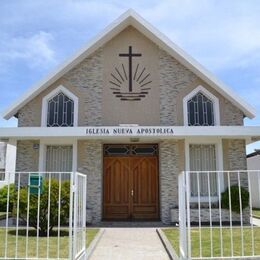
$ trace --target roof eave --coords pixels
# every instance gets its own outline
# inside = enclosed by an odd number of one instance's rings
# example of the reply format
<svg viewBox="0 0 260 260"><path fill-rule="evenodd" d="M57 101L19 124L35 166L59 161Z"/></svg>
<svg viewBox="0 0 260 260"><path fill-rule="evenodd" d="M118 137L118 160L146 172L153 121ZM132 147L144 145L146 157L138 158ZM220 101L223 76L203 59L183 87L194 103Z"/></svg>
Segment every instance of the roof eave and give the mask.
<svg viewBox="0 0 260 260"><path fill-rule="evenodd" d="M228 99L235 105L240 108L244 115L251 119L255 117L255 109L248 104L228 87L218 80L213 74L208 71L200 64L190 56L184 52L181 48L174 44L169 38L164 35L133 10L129 9L94 38L88 42L88 45L82 48L62 64L31 88L20 98L15 102L3 113L3 118L8 119L14 115L31 99L35 97L46 88L53 83L77 64L84 60L87 57L120 32L130 25L134 26L137 29L180 62L214 88L220 93Z"/></svg>

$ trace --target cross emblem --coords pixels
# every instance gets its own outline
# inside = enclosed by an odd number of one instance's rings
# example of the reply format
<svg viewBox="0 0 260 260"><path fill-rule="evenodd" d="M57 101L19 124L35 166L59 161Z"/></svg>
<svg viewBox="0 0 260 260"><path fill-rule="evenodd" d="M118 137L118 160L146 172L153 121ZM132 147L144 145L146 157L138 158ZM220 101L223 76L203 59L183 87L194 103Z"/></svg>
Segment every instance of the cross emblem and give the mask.
<svg viewBox="0 0 260 260"><path fill-rule="evenodd" d="M118 56L124 58L128 58L128 74L123 62L122 62L120 67L115 67L114 72L110 73L111 77L109 81L111 85L110 89L113 90L113 94L122 101L139 101L143 98L145 98L151 88L148 85L152 83L151 76L144 66L139 63L138 61L136 65L133 64L133 58L141 57L143 55L140 53L133 53L132 46L128 46L128 53L119 53Z"/></svg>
<svg viewBox="0 0 260 260"><path fill-rule="evenodd" d="M132 58L135 57L139 57L143 55L140 53L133 53L132 50L132 46L129 46L129 50L128 53L122 53L118 55L121 57L128 57L129 73L128 77L129 81L129 92L132 92L133 88L132 87L133 83L132 78Z"/></svg>

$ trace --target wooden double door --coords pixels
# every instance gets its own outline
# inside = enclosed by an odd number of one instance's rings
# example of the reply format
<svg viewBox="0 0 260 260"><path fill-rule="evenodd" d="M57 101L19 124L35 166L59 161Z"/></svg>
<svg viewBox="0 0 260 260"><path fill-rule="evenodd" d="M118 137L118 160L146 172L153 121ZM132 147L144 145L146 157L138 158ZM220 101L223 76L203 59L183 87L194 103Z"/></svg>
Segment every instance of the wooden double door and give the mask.
<svg viewBox="0 0 260 260"><path fill-rule="evenodd" d="M110 152L105 152L108 146L105 146L104 151L104 168L103 191L103 219L159 219L159 206L158 183L158 156L157 145L148 145L140 145L136 146L126 145L126 149L124 151L123 145L112 145L115 149L116 153L111 152L113 149L110 145Z"/></svg>

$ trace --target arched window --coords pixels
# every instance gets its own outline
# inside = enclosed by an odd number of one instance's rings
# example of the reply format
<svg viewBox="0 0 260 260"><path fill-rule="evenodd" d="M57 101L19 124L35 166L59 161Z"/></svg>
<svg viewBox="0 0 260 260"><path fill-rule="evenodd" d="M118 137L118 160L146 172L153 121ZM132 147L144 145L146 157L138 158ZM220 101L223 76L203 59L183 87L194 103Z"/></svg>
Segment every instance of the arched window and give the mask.
<svg viewBox="0 0 260 260"><path fill-rule="evenodd" d="M73 126L74 118L74 101L65 95L64 93L60 92L48 101L47 123L48 128L49 127L66 126Z"/></svg>
<svg viewBox="0 0 260 260"><path fill-rule="evenodd" d="M78 101L77 97L65 88L62 86L60 86L43 98L42 109L42 126L53 127L70 127L77 126Z"/></svg>
<svg viewBox="0 0 260 260"><path fill-rule="evenodd" d="M188 118L188 125L191 126L213 126L214 124L214 108L213 101L208 98L200 92L199 92L189 100L188 100L187 104Z"/></svg>
<svg viewBox="0 0 260 260"><path fill-rule="evenodd" d="M210 126L219 125L219 102L217 98L204 88L201 86L199 86L184 98L184 121L185 125L192 126Z"/></svg>

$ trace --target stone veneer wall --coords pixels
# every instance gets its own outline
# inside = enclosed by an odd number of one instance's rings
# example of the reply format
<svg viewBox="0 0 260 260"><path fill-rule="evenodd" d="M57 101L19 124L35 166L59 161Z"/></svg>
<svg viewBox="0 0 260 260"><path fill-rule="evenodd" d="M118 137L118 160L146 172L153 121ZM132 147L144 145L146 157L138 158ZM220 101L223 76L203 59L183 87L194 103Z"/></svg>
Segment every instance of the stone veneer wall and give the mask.
<svg viewBox="0 0 260 260"><path fill-rule="evenodd" d="M103 49L101 48L77 65L32 100L19 110L18 117L18 127L41 126L41 112L42 98L61 84L74 94L79 97L79 118L78 126L99 126L103 125L102 105L102 91L104 86L103 77ZM199 85L201 85L218 97L220 102L220 113L221 125L243 125L243 114L239 109L200 79L192 72L185 67L163 50L159 49L159 55L158 67L159 71L160 105L160 125L183 125L183 105L182 103L183 97Z"/></svg>
<svg viewBox="0 0 260 260"><path fill-rule="evenodd" d="M160 117L161 125L178 125L178 121L177 114L179 109L177 106L177 97L181 89L195 81L197 78L195 75L183 66L166 52L160 49L159 52L159 63L160 85Z"/></svg>
<svg viewBox="0 0 260 260"><path fill-rule="evenodd" d="M97 223L101 221L102 217L102 200L103 166L102 168L103 163L102 146L101 142L97 141L91 141L79 140L78 143L78 171L82 173L87 175L87 222L93 223Z"/></svg>
<svg viewBox="0 0 260 260"><path fill-rule="evenodd" d="M214 95L219 99L220 107L220 125L243 125L243 119L244 117L242 111L240 110L211 87L199 78L192 72L185 67L175 59L166 52L160 49L159 52L159 64L160 86L160 119L161 125L183 125L183 98L188 94L195 88L200 85L201 85Z"/></svg>
<svg viewBox="0 0 260 260"><path fill-rule="evenodd" d="M79 126L102 126L102 100L103 78L103 51L101 47L100 49L96 51L94 55L92 55L79 64L73 69L69 72L63 76L63 79L73 86L78 89L79 105Z"/></svg>
<svg viewBox="0 0 260 260"><path fill-rule="evenodd" d="M160 158L159 156L160 162L160 181L159 179L160 187L159 191L160 193L160 199L161 217L161 221L166 224L169 224L171 221L171 217L170 210L178 205L178 175L183 169L181 165L182 159L184 159L184 154L183 156L180 142L170 140L166 140L161 142L159 146L160 151Z"/></svg>
<svg viewBox="0 0 260 260"><path fill-rule="evenodd" d="M221 213L220 213L218 208L213 208L212 207L211 212L209 208L201 208L200 210L191 208L190 211L190 221L194 223L199 223L199 221L206 223L210 223L210 216L212 222L216 222L219 223L220 221L220 215L221 217L221 221L227 223L231 221L230 218L230 213L228 209L221 209ZM249 208L246 208L243 212L242 220L244 224L249 224L250 222L250 213ZM179 216L179 210L177 209L172 209L171 212L171 222L176 223L174 222L178 222ZM232 212L232 222L239 222L241 221L240 214L236 213L237 212Z"/></svg>
<svg viewBox="0 0 260 260"><path fill-rule="evenodd" d="M39 140L20 140L18 141L17 142L17 150L16 167L16 171L19 172L38 172L39 168ZM28 175L26 174L21 174L21 185L26 185L28 181ZM37 146L38 144L38 149L34 149L35 144Z"/></svg>
<svg viewBox="0 0 260 260"><path fill-rule="evenodd" d="M19 110L18 117L18 127L26 127L41 126L42 100L43 97L60 85L62 85L79 98L79 105L78 126L98 126L102 125L102 99L103 77L103 53L102 49L99 49L68 72L58 80Z"/></svg>
<svg viewBox="0 0 260 260"><path fill-rule="evenodd" d="M246 145L245 140L241 139L223 139L222 143L223 147L223 162L224 170L230 171L243 170L247 170L246 148ZM242 186L247 188L248 186L248 178L247 173L240 173L240 178L241 184ZM238 182L237 173L230 173L230 181L231 185L237 184ZM225 187L227 187L228 180L227 179L227 175L225 175Z"/></svg>

